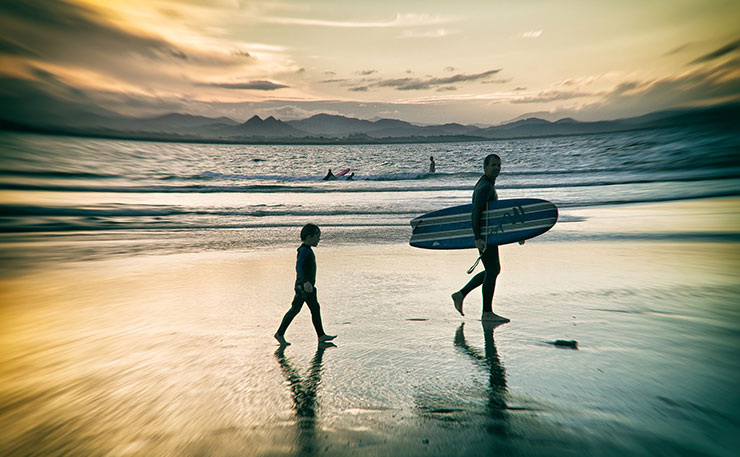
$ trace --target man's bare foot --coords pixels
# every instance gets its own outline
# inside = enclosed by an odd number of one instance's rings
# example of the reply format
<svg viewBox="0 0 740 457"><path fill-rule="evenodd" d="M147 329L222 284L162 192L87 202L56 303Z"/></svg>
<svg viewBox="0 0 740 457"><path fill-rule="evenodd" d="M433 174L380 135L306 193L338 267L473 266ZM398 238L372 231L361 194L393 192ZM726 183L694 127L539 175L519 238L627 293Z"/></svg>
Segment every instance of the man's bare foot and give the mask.
<svg viewBox="0 0 740 457"><path fill-rule="evenodd" d="M334 339L338 335L330 335L324 334L317 339L319 339L319 343L326 343Z"/></svg>
<svg viewBox="0 0 740 457"><path fill-rule="evenodd" d="M460 315L464 316L463 309L463 301L464 297L462 293L458 291L458 292L453 293L451 296L455 308L460 314Z"/></svg>
<svg viewBox="0 0 740 457"><path fill-rule="evenodd" d="M275 333L274 335L275 339L279 342L281 346L286 346L292 344L285 340L284 336L278 333Z"/></svg>
<svg viewBox="0 0 740 457"><path fill-rule="evenodd" d="M481 320L483 321L492 322L502 322L500 323L510 322L510 319L504 317L496 314L492 312L483 312Z"/></svg>

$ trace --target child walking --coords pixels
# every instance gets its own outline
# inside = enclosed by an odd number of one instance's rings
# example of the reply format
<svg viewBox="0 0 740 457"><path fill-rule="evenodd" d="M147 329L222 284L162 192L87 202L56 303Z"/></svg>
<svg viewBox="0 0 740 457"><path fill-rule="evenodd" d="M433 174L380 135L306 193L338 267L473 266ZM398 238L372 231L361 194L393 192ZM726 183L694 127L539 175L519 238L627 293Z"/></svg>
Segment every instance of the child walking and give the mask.
<svg viewBox="0 0 740 457"><path fill-rule="evenodd" d="M302 243L297 251L295 295L290 308L286 313L279 328L274 336L281 345L289 345L284 336L289 325L300 311L304 303L308 305L312 318L312 322L318 337L319 343L325 343L334 339L337 335L327 335L323 329L315 284L317 267L315 257L312 248L319 244L321 232L317 225L308 223L301 230Z"/></svg>

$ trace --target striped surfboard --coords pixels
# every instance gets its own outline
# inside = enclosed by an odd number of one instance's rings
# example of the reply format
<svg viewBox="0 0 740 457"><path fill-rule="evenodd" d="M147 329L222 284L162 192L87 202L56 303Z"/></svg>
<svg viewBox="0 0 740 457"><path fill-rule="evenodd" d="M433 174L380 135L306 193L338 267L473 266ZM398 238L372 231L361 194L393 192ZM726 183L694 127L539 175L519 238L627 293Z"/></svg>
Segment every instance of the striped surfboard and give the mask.
<svg viewBox="0 0 740 457"><path fill-rule="evenodd" d="M533 238L545 232L554 226L558 217L557 207L551 202L539 199L512 199L508 200L489 201L482 224L482 231L486 236L487 244L500 245L507 244ZM472 203L444 209L425 214L411 220L412 231L410 246L429 249L463 249L475 247L471 218Z"/></svg>

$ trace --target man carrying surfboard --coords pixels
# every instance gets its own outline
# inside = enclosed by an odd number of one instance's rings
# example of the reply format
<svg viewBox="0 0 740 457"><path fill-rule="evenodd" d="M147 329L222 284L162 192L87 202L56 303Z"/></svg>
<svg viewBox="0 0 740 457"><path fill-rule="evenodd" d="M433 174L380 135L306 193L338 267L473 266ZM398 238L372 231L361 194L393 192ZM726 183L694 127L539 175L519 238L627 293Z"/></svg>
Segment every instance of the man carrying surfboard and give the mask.
<svg viewBox="0 0 740 457"><path fill-rule="evenodd" d="M501 158L495 154L489 154L484 161L484 174L476 183L473 194L473 204L471 216L475 244L480 254L480 259L484 266L484 271L477 274L460 290L452 294L452 299L456 310L463 316L463 302L466 295L478 286L482 286L483 305L482 320L492 322L509 322L509 319L494 313L492 308L493 298L497 276L500 272L500 259L497 245L487 245L482 228L483 214L487 207L488 201L499 200L495 188L495 181L501 170Z"/></svg>

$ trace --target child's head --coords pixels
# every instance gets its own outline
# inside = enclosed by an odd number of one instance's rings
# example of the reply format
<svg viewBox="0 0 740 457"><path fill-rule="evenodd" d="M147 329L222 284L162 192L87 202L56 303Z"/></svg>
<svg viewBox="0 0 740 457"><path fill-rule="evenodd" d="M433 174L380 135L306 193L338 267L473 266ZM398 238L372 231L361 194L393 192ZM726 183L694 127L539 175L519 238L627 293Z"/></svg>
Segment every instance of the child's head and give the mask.
<svg viewBox="0 0 740 457"><path fill-rule="evenodd" d="M301 233L301 240L304 242L311 241L315 241L315 243L305 243L314 246L318 244L318 240L320 235L320 229L316 224L308 223L302 228Z"/></svg>

